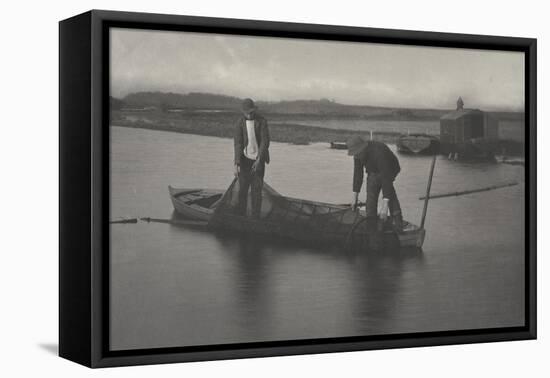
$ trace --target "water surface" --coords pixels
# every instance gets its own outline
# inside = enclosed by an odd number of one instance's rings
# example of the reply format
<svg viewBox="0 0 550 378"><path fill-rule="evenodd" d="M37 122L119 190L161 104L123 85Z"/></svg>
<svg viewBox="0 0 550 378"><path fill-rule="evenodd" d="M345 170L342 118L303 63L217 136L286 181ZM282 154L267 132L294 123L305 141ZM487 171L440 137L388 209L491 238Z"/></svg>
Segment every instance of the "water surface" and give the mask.
<svg viewBox="0 0 550 378"><path fill-rule="evenodd" d="M348 253L338 250L320 250L278 241L217 235L199 230L154 223L121 224L111 225L111 348L115 350L245 342L518 326L524 322L524 167L501 164L464 164L440 158L437 163L432 193L469 189L517 180L519 185L495 191L430 201L426 226L428 234L422 252ZM232 140L219 138L111 126L111 217L143 217L170 218L173 211L166 186L226 188L232 180ZM351 196L352 162L345 151L331 150L325 143L302 146L273 143L270 150L272 163L267 166L266 181L279 192L289 196L327 202L349 202ZM418 223L423 206L418 197L424 194L430 161L430 157L412 157L399 155L402 171L395 184L406 219Z"/></svg>

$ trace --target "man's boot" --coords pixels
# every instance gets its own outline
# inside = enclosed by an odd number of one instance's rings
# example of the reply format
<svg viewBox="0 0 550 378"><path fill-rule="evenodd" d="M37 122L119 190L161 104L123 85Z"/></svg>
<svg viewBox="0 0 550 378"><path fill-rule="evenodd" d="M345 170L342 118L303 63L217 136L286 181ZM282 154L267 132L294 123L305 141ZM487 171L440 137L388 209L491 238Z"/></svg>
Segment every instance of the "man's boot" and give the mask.
<svg viewBox="0 0 550 378"><path fill-rule="evenodd" d="M392 216L393 220L393 226L396 232L400 233L403 232L403 227L404 227L402 214L400 213Z"/></svg>

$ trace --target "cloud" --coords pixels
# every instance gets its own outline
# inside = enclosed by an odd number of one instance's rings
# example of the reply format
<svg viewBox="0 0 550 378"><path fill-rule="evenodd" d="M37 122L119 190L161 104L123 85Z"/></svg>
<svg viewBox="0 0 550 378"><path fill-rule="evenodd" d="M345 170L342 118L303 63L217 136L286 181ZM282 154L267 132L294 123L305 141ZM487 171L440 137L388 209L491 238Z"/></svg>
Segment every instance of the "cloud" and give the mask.
<svg viewBox="0 0 550 378"><path fill-rule="evenodd" d="M120 97L130 92L143 90L178 91L202 91L268 100L333 98L342 103L393 106L447 108L454 106L457 96L463 96L468 107L479 107L489 109L524 109L524 58L522 53L510 52L324 41L174 32L113 29L111 33L111 93Z"/></svg>

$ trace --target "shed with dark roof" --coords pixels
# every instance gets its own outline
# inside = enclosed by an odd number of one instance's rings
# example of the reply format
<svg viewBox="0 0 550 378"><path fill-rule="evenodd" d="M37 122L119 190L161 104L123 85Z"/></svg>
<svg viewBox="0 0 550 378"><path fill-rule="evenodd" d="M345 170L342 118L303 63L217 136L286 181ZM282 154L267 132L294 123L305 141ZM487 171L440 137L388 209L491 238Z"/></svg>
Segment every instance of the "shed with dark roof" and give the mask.
<svg viewBox="0 0 550 378"><path fill-rule="evenodd" d="M453 144L467 143L473 141L482 139L489 140L493 140L498 139L498 120L487 113L477 109L459 109L446 114L440 118L440 139L442 143Z"/></svg>

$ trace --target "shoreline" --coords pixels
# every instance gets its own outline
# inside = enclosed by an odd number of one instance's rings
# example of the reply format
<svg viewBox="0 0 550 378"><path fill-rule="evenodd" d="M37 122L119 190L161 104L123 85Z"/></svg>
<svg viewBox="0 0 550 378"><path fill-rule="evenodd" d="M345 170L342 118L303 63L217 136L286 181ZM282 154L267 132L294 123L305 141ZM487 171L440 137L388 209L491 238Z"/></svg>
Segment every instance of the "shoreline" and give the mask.
<svg viewBox="0 0 550 378"><path fill-rule="evenodd" d="M340 130L320 127L297 124L293 124L270 122L269 127L271 141L275 142L301 145L316 143L345 142L347 138L353 135L360 135L366 138L370 138L370 132L345 129ZM233 128L227 131L223 130L212 130L208 128L201 129L185 125L163 124L143 122L131 122L111 121L111 126L146 129L196 135L208 136L224 138L233 138ZM390 144L396 144L397 140L403 133L393 131L383 132L373 132L373 139L379 141Z"/></svg>
<svg viewBox="0 0 550 378"><path fill-rule="evenodd" d="M115 126L146 129L225 138L233 138L235 121L237 117L224 114L199 114L193 116L152 112L145 117L143 113L139 115L116 111L111 113L110 125ZM312 143L344 142L351 136L358 135L370 140L370 131L365 131L346 129L336 129L293 123L283 123L274 120L269 122L270 139L275 142L286 143L297 145L306 145ZM524 156L524 142L508 139L499 139L497 143L500 150L506 150L509 156ZM373 140L391 144L396 144L400 136L405 135L405 132L393 131L373 131Z"/></svg>

